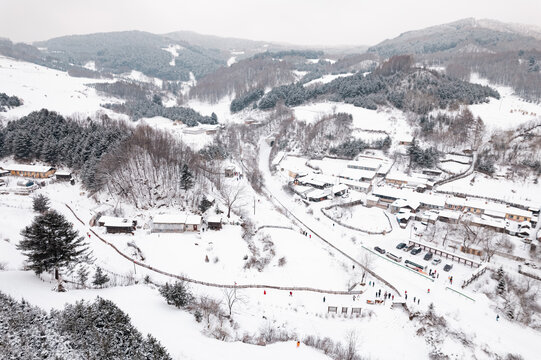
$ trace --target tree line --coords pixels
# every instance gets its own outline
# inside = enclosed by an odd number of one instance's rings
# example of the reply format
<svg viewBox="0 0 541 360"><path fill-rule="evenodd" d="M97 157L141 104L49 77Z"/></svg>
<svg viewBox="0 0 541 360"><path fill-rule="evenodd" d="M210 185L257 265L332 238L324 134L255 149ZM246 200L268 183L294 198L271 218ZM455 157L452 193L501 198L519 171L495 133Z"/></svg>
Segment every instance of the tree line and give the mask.
<svg viewBox="0 0 541 360"><path fill-rule="evenodd" d="M21 99L16 96L10 96L5 93L0 93L0 112L4 112L12 108L14 108L22 105L23 103Z"/></svg>

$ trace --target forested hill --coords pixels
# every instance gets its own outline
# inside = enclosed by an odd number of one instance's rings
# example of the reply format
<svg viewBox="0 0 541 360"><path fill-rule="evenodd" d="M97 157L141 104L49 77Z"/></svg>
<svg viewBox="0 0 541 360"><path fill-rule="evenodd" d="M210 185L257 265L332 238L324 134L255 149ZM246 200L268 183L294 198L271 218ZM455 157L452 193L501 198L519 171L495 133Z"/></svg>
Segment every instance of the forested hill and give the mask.
<svg viewBox="0 0 541 360"><path fill-rule="evenodd" d="M432 54L440 52L461 54L466 53L488 53L501 51L541 49L541 36L536 32L521 31L511 25L489 20L478 20L471 18L428 28L406 32L393 39L389 39L369 48L368 52L373 52L385 57L401 54Z"/></svg>
<svg viewBox="0 0 541 360"><path fill-rule="evenodd" d="M191 71L197 78L212 72L226 63L219 50L207 49L169 38L165 36L138 31L100 33L85 35L76 35L60 37L36 43L32 45L24 44L15 44L6 39L0 39L0 54L6 56L77 74L82 74L87 77L98 77L110 73L116 74L137 70L148 76L173 81L183 81L188 80ZM94 62L95 71L83 67L90 62Z"/></svg>
<svg viewBox="0 0 541 360"><path fill-rule="evenodd" d="M483 86L452 78L435 71L413 66L413 60L411 56L402 55L394 57L385 62L373 72L367 75L360 72L352 76L338 78L326 84L310 86L304 86L300 83L276 87L262 97L256 105L261 109L271 109L279 102L283 101L286 106L296 106L312 100L329 100L350 103L356 106L372 109L376 109L383 105L392 106L396 108L421 114L425 114L435 109L443 109L463 104L471 104L489 101L488 97L499 98L499 93L488 86ZM236 103L242 99L235 99Z"/></svg>

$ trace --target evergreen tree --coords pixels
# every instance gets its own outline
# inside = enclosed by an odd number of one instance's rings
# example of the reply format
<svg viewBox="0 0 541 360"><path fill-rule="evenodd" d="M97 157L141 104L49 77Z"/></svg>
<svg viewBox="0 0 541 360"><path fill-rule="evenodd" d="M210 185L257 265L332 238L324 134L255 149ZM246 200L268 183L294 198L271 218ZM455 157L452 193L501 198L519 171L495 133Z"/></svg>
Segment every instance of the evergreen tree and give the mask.
<svg viewBox="0 0 541 360"><path fill-rule="evenodd" d="M33 210L42 214L48 211L49 209L49 200L46 196L42 194L39 194L33 198Z"/></svg>
<svg viewBox="0 0 541 360"><path fill-rule="evenodd" d="M501 280L503 278L504 274L503 266L499 266L501 267L497 270L496 277L497 280Z"/></svg>
<svg viewBox="0 0 541 360"><path fill-rule="evenodd" d="M187 305L192 301L193 297L184 282L176 282L173 284L167 283L159 289L160 294L164 297L169 305L173 305L179 308L183 307Z"/></svg>
<svg viewBox="0 0 541 360"><path fill-rule="evenodd" d="M77 272L77 277L78 283L84 287L85 286L88 279L88 275L89 273L87 268L83 266L80 266Z"/></svg>
<svg viewBox="0 0 541 360"><path fill-rule="evenodd" d="M185 163L182 167L181 174L181 179L180 183L181 189L185 190L186 191L193 187L194 182L193 180L193 176L190 171L187 165Z"/></svg>
<svg viewBox="0 0 541 360"><path fill-rule="evenodd" d="M36 274L40 274L46 271L54 270L55 279L59 280L59 269L80 260L88 250L84 245L84 238L78 236L78 232L73 229L73 225L66 220L64 216L54 211L49 211L44 214L36 217L30 226L26 227L21 233L23 237L17 248L22 251L28 258L29 266Z"/></svg>
<svg viewBox="0 0 541 360"><path fill-rule="evenodd" d="M207 211L212 205L212 203L205 197L203 197L199 205L199 210L203 213Z"/></svg>
<svg viewBox="0 0 541 360"><path fill-rule="evenodd" d="M104 284L106 284L110 280L107 274L103 273L102 269L99 267L98 266L94 275L93 282L91 283L96 286L102 288Z"/></svg>
<svg viewBox="0 0 541 360"><path fill-rule="evenodd" d="M211 118L211 124L216 124L218 123L218 119L217 115L213 112L212 111Z"/></svg>
<svg viewBox="0 0 541 360"><path fill-rule="evenodd" d="M503 277L498 281L497 291L499 295L503 295L503 294L505 291L505 281Z"/></svg>

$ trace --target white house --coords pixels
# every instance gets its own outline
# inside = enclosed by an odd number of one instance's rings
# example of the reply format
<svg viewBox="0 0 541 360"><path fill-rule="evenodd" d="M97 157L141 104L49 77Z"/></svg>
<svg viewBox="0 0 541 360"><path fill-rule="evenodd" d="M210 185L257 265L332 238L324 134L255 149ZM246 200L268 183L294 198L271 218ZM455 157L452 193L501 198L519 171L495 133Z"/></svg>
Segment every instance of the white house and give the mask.
<svg viewBox="0 0 541 360"><path fill-rule="evenodd" d="M185 230L188 231L199 231L201 228L202 221L202 217L198 215L189 215L186 217L185 224Z"/></svg>
<svg viewBox="0 0 541 360"><path fill-rule="evenodd" d="M181 214L173 215L163 214L154 216L151 222L151 228L153 233L160 232L181 232L185 231L186 227L186 215Z"/></svg>

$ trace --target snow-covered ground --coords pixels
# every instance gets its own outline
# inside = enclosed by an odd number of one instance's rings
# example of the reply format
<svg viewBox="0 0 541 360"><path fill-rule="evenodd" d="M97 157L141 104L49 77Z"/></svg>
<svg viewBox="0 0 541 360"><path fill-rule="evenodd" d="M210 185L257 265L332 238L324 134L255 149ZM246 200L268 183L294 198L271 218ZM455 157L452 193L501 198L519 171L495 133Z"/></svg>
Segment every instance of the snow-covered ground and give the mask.
<svg viewBox="0 0 541 360"><path fill-rule="evenodd" d="M355 228L371 232L376 232L391 231L392 229L386 216L385 215L383 210L378 208L368 208L362 205L358 205L351 207L335 207L327 211L327 213L331 218L336 220L343 224L351 226Z"/></svg>
<svg viewBox="0 0 541 360"><path fill-rule="evenodd" d="M178 51L184 49L182 46L177 44L178 45L170 45L166 48L162 49L170 53L173 57L170 63L168 63L172 66L175 66L175 61L176 59L179 55Z"/></svg>
<svg viewBox="0 0 541 360"><path fill-rule="evenodd" d="M120 117L108 110L101 108L100 104L117 101L116 99L107 97L97 93L96 90L85 84L114 81L110 80L71 77L65 72L55 70L34 64L0 56L0 92L6 93L10 96L14 95L22 99L24 103L22 106L11 109L0 115L9 119L21 117L31 112L45 108L66 115L81 114L85 116L92 114L99 110L105 112L114 117Z"/></svg>
<svg viewBox="0 0 541 360"><path fill-rule="evenodd" d="M535 184L531 181L511 180L491 178L480 173L474 173L464 178L441 185L438 189L443 191L447 191L498 199L513 203L526 203L531 202L541 204L541 184Z"/></svg>
<svg viewBox="0 0 541 360"><path fill-rule="evenodd" d="M327 74L317 79L312 80L304 85L304 86L308 86L316 84L325 84L330 82L336 79L341 77L345 77L353 75L355 73L346 73L344 74Z"/></svg>
<svg viewBox="0 0 541 360"><path fill-rule="evenodd" d="M517 96L512 88L493 84L486 79L480 78L478 74L474 73L470 78L470 82L489 86L497 90L500 94L500 100L490 98L489 103L470 105L469 108L475 116L480 116L488 128L498 128L505 129L514 128L521 124L541 117L541 104L534 103L526 101Z"/></svg>

